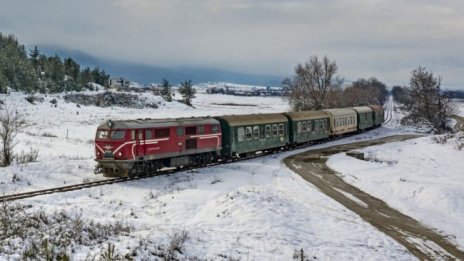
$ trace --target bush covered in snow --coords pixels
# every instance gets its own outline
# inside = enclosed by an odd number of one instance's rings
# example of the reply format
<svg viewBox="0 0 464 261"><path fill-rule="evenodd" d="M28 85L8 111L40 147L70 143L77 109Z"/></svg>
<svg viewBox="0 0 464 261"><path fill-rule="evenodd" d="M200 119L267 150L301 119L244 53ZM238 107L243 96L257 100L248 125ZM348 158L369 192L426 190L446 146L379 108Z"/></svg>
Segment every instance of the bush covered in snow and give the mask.
<svg viewBox="0 0 464 261"><path fill-rule="evenodd" d="M130 232L131 228L119 222L102 224L83 219L81 214L73 215L63 212L57 212L50 214L43 211L30 211L32 206L3 202L0 206L0 259L5 258L17 258L19 252L23 259L66 260L79 246L92 246L103 243L111 237L119 235L126 235Z"/></svg>
<svg viewBox="0 0 464 261"><path fill-rule="evenodd" d="M446 144L450 144L454 145L454 148L458 150L463 150L464 148L464 132L459 132L452 134L450 133L442 135L436 135L431 138L432 141L438 144L442 144L442 145Z"/></svg>
<svg viewBox="0 0 464 261"><path fill-rule="evenodd" d="M148 107L149 108L158 108L157 104L147 99L147 97L129 93L103 92L105 93L89 94L82 94L78 93L68 94L64 96L65 102L73 102L79 105L86 105L84 106L93 105L99 107L103 107L118 106L132 108L138 108L140 109Z"/></svg>

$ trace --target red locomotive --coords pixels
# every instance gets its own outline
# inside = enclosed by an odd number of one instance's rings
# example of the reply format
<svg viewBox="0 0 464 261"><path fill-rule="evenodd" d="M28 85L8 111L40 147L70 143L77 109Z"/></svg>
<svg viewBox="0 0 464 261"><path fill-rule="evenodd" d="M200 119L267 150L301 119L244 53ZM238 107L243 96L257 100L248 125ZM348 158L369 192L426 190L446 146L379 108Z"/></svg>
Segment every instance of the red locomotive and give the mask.
<svg viewBox="0 0 464 261"><path fill-rule="evenodd" d="M163 119L143 119L123 121L110 121L98 127L95 142L96 161L98 162L96 173L103 172L105 176L132 177L142 175L146 173L155 172L164 167L175 167L195 165L203 165L216 160L219 156L222 146L221 131L219 121L209 117L193 117L189 118Z"/></svg>

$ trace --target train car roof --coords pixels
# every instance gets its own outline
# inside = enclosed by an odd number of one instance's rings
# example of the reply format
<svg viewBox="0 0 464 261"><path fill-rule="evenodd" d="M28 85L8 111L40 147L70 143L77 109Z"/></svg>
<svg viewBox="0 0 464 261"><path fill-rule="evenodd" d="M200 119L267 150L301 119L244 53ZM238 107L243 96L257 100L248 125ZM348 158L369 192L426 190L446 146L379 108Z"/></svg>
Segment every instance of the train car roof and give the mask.
<svg viewBox="0 0 464 261"><path fill-rule="evenodd" d="M369 106L373 111L377 112L381 112L383 111L383 107L378 105L369 105Z"/></svg>
<svg viewBox="0 0 464 261"><path fill-rule="evenodd" d="M129 129L152 128L180 126L204 125L207 124L220 124L215 118L207 117L191 117L189 118L176 118L154 119L148 119L150 118L143 119L127 120L123 120L111 121L112 128L117 129ZM109 129L108 122L100 125L97 129Z"/></svg>
<svg viewBox="0 0 464 261"><path fill-rule="evenodd" d="M356 115L356 111L351 108L336 108L334 109L324 109L323 111L327 112L328 113L333 116L337 116L352 115Z"/></svg>
<svg viewBox="0 0 464 261"><path fill-rule="evenodd" d="M355 107L352 107L352 110L353 108L356 112L361 113L366 113L373 112L373 109L367 106L359 106Z"/></svg>
<svg viewBox="0 0 464 261"><path fill-rule="evenodd" d="M329 118L330 116L327 112L319 110L317 111L309 111L289 112L285 112L284 114L288 116L291 120L295 121L304 120L309 120L318 119Z"/></svg>
<svg viewBox="0 0 464 261"><path fill-rule="evenodd" d="M228 115L215 117L215 118L223 120L229 124L229 126L242 126L246 125L267 124L280 123L284 122L288 122L288 119L283 114L277 113L271 113L267 114L259 114L237 115Z"/></svg>

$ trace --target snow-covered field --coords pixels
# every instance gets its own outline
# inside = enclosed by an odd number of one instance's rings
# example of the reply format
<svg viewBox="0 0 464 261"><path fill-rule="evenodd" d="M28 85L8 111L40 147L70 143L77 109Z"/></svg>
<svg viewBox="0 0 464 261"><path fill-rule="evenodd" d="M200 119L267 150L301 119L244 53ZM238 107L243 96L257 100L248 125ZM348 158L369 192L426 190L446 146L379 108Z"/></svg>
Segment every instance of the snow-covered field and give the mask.
<svg viewBox="0 0 464 261"><path fill-rule="evenodd" d="M20 203L32 205L32 211L44 210L47 214L62 211L104 224L120 221L133 227L129 235L111 237L110 241L120 255L132 252L137 253L136 259L151 259L158 246L168 244L173 234L183 231L189 232L182 253L177 253L179 258L262 260L291 260L295 251L302 249L309 258L328 260L415 260L414 256L401 245L377 230L358 216L323 194L285 167L281 161L284 157L300 151L292 151L240 162L203 169L193 172L183 172L141 181L135 181L72 192L38 197L20 201ZM18 137L17 152L32 148L40 150L37 162L12 166L0 169L0 193L7 194L74 183L103 178L93 174L93 138L96 127L109 119L155 118L271 112L280 112L288 109L287 104L278 97L241 97L222 95L199 94L193 101L196 110L176 102L166 103L158 97L149 97L159 104L159 109L98 108L67 103L58 95L44 96L44 102L31 105L19 94L0 97L25 114L30 124ZM406 132L396 128L395 120L390 125L357 136L319 145L315 148L396 134ZM106 241L90 246L76 244L72 254L75 259L84 259L90 254L99 254L106 246ZM442 191L452 180L444 179L437 178L424 180L432 191ZM464 208L457 192L442 197L451 196L456 204L448 207L458 209L458 215ZM362 162L349 168L372 164L378 168L385 168L383 164ZM409 184L411 177L405 176L406 181L396 180L396 185ZM425 146L439 146L419 139L418 144ZM59 101L56 109L50 102L54 97ZM441 146L441 150L451 153L451 146ZM15 255L0 253L1 260ZM414 208L414 204L408 204L414 213L421 207ZM435 161L434 166L440 168L443 162ZM392 193L387 185L384 193ZM461 225L448 220L449 225ZM445 231L446 227L436 226Z"/></svg>

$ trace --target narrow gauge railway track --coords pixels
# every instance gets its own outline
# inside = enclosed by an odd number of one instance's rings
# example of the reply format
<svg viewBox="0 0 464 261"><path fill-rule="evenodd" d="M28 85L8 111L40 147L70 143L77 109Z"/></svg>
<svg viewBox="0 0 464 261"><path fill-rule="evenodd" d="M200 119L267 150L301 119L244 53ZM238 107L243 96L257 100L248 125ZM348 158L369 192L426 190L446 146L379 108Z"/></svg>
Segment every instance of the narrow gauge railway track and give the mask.
<svg viewBox="0 0 464 261"><path fill-rule="evenodd" d="M6 195L0 196L0 202L9 202L22 199L30 198L43 195L51 194L69 192L89 188L120 183L145 179L157 176L166 175L172 174L177 172L194 170L228 163L230 162L224 162L220 161L222 162L217 162L208 164L203 166L196 166L177 169L168 169L162 170L150 175L138 176L131 178L111 178L103 180L82 183L64 186L45 189L32 191ZM263 153L249 157L235 160L234 162L244 160L270 155L271 154Z"/></svg>
<svg viewBox="0 0 464 261"><path fill-rule="evenodd" d="M384 118L384 122L381 124L384 126L390 122L392 120L393 116L393 99L394 98L390 97L384 108L385 115Z"/></svg>
<svg viewBox="0 0 464 261"><path fill-rule="evenodd" d="M16 200L34 197L37 196L50 194L78 190L86 188L111 184L123 182L127 180L127 178L114 178L112 179L103 180L97 181L89 182L58 187L33 191L25 192L14 194L0 196L0 202L14 201Z"/></svg>

